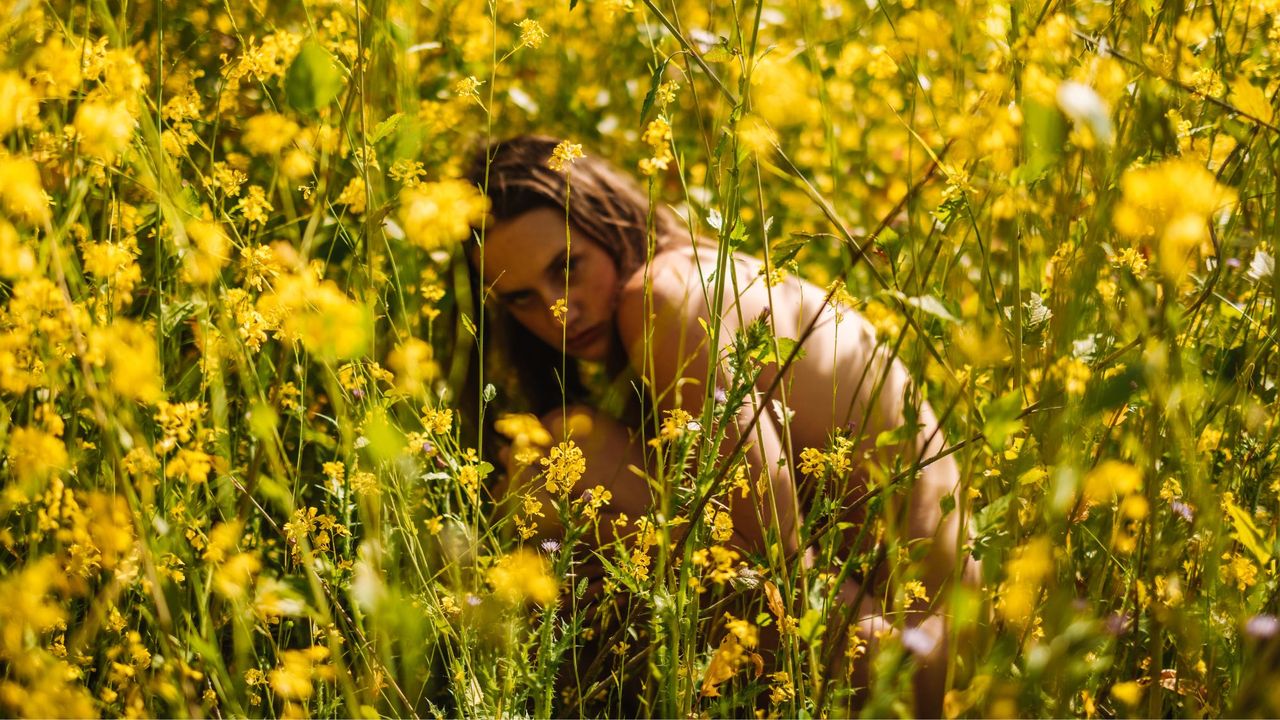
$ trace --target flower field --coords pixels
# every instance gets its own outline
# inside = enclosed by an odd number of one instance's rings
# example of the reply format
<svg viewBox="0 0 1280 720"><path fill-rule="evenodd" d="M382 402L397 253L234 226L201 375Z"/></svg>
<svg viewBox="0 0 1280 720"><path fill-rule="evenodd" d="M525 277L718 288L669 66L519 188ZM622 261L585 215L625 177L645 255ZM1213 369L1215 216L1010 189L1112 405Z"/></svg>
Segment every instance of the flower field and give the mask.
<svg viewBox="0 0 1280 720"><path fill-rule="evenodd" d="M1280 716L1280 491L1275 257L1280 243L1280 1L844 0L88 0L0 1L0 713L6 716L897 717L938 709L947 717ZM531 131L567 139L551 161L570 178L583 153L616 163L696 234L764 261L769 283L800 276L863 315L936 412L961 481L940 512L959 515L980 579L925 582L929 545L909 539L893 511L922 459L862 456L843 435L794 457L809 511L799 533L815 561L733 547L729 502L753 484L740 458L717 456L724 418L745 400L742 386L632 428L650 457L632 470L654 499L640 518L610 511L611 493L578 482L591 458L538 423L512 358L498 349L463 247L482 238L490 201L466 176L471 157L489 141ZM931 700L918 691L919 635L907 618L926 607L946 618L945 694ZM758 323L726 358L741 379L795 359ZM863 596L889 624L869 645L836 590L848 576L882 577ZM584 379L604 408L623 404L600 367L584 364ZM852 466L865 468L870 490L852 500L832 490ZM548 492L506 496L517 471ZM849 502L866 510L865 524L841 522ZM785 391L767 411L785 425Z"/></svg>

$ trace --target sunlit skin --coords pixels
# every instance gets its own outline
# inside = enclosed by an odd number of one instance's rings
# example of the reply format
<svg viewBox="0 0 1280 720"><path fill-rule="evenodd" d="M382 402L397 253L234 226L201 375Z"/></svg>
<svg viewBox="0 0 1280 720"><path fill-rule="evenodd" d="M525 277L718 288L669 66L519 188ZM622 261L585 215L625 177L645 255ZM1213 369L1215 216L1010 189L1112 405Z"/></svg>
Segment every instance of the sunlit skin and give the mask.
<svg viewBox="0 0 1280 720"><path fill-rule="evenodd" d="M472 262L478 267L482 255L486 285L493 297L520 323L542 341L557 348L563 345L569 355L586 360L603 360L614 332L616 304L620 291L617 269L611 257L595 242L578 233L570 235L576 242L566 243L566 221L564 212L548 208L539 208L525 213L514 221L500 224L487 231L483 251L473 250ZM554 314L553 308L560 299L566 300L563 324Z"/></svg>
<svg viewBox="0 0 1280 720"><path fill-rule="evenodd" d="M769 471L767 496L733 504L734 545L755 552L766 547L766 528L774 526L789 556L798 555L798 522L803 518L791 461L779 465L780 458L798 458L803 448L825 448L835 428L850 427L861 440L858 455L870 450L883 465L892 467L895 454L906 464L936 455L946 446L930 406L910 397L911 379L900 363L889 360L868 322L854 311L824 302L825 291L793 275L770 287L764 282L762 261L744 254L734 254L732 265L738 289L726 282L718 346L721 353L730 345L735 332L766 312L775 336L798 339L816 314L819 322L804 344L805 354L789 368L774 398L795 411L784 427L771 405L752 430L746 456L754 477ZM701 323L710 323L709 279L716 267L716 248L693 244L661 251L645 269L621 280L608 254L585 234L571 234L567 330L570 338L590 328L608 327L611 331L565 348L569 355L589 360L603 359L616 332L637 374L651 379L661 409L702 407L710 344ZM539 208L490 229L484 248L484 274L491 291L522 324L549 344L561 346L563 331L549 308L565 294L565 222L563 211ZM925 465L908 498L905 532L931 544L924 581L931 597L954 572L959 534L959 513L943 518L939 505L944 496L958 492L958 469L949 456ZM617 423L584 407L576 410L592 419L591 437L573 436L586 452L588 471L579 488L602 484L613 492L610 514L642 515L650 506L648 490L625 466L644 466L640 448ZM911 621L932 628L937 645L930 674L919 683L921 710L940 699L941 618L923 612ZM918 404L921 430L912 443L875 448L876 436L903 424L904 398ZM777 366L768 366L756 383L757 396L739 411L738 432L748 427L762 394L776 376ZM839 492L847 501L865 493L866 471L858 467ZM864 602L862 629L867 633L883 624L868 600ZM559 441L566 426L559 412L543 419ZM849 581L840 593L848 601L858 595L858 584ZM740 436L732 427L721 451L727 455ZM853 510L845 518L857 527L865 517ZM717 382L723 386L729 381L720 367ZM653 309L646 328L646 306Z"/></svg>

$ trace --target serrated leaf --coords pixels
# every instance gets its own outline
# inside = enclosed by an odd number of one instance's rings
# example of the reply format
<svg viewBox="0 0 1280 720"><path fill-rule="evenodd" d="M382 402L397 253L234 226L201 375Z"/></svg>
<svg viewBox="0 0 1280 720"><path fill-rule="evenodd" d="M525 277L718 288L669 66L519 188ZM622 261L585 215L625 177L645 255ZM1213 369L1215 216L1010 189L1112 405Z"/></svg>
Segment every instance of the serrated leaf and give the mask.
<svg viewBox="0 0 1280 720"><path fill-rule="evenodd" d="M813 236L794 233L786 238L775 241L770 248L770 260L775 267L785 265L789 262L809 243Z"/></svg>
<svg viewBox="0 0 1280 720"><path fill-rule="evenodd" d="M376 143L395 131L404 118L404 113L396 113L377 124L369 138L369 144Z"/></svg>
<svg viewBox="0 0 1280 720"><path fill-rule="evenodd" d="M1043 303L1043 298L1037 293L1031 293L1030 298L1024 305L1024 327L1029 330L1033 329L1049 320L1052 315L1050 308Z"/></svg>
<svg viewBox="0 0 1280 720"><path fill-rule="evenodd" d="M763 364L778 364L784 362L790 357L793 350L797 345L794 339L780 337L776 338L777 346L777 352L775 353L773 343L767 341L763 344L752 349L748 354L751 358ZM796 361L804 357L805 352L802 347L796 356Z"/></svg>
<svg viewBox="0 0 1280 720"><path fill-rule="evenodd" d="M345 85L344 76L333 56L318 43L314 41L304 43L287 72L285 77L286 97L291 106L303 112L310 112L328 106L341 92Z"/></svg>

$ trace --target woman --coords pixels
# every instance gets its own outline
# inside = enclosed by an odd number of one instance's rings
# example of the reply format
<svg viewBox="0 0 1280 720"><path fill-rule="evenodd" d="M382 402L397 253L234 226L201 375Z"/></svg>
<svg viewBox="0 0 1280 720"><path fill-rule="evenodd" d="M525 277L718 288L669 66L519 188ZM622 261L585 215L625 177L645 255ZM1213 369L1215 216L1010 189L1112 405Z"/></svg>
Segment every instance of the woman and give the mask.
<svg viewBox="0 0 1280 720"><path fill-rule="evenodd" d="M870 323L853 311L828 302L825 291L794 276L769 284L761 261L740 252L718 264L717 247L694 239L666 207L652 208L635 182L599 159L587 156L562 172L547 167L558 141L545 137L520 137L492 145L474 164L470 179L489 194L493 225L479 229L480 242L468 249L471 267L483 279L484 293L526 394L557 442L568 434L586 452L586 471L577 489L604 487L611 493L610 512L636 518L651 509L653 492L628 466L646 468L644 446L627 427L591 406L574 359L604 363L608 377L638 377L647 405L665 413L681 407L698 419L705 402L732 386L733 376L724 360L738 334L755 322L765 322L771 336L803 340L802 353L774 383L787 352L763 369L721 444L722 459L744 447L749 499L731 502L732 544L745 553L763 554L776 544L789 559L801 558L798 530L815 489L795 468L836 441L854 465L832 490L842 497L849 543L865 520L860 501L873 468L902 468L928 459L910 484L901 513L901 534L929 544L923 581L930 599L956 573L959 513L943 514L943 498L958 492L958 471L950 456L937 458L945 444L930 406L919 400L906 371L875 339ZM946 663L939 662L945 643L940 616L924 610L907 623L924 629L914 643L927 657L917 685L918 710L928 714L939 707ZM858 614L860 633L871 637L885 622L854 580L840 588L841 599L865 598ZM876 447L878 436L903 426L906 416L914 417L918 431L897 431L898 443ZM565 410L587 422L569 423Z"/></svg>

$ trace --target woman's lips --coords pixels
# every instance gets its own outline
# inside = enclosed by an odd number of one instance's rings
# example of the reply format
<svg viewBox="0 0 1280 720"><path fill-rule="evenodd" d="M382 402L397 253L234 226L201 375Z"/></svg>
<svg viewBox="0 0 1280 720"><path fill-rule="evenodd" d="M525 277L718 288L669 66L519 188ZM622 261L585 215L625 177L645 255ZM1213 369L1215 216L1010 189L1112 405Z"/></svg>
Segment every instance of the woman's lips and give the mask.
<svg viewBox="0 0 1280 720"><path fill-rule="evenodd" d="M566 348L575 349L583 349L595 343L603 333L604 325L600 324L569 337L565 341Z"/></svg>

